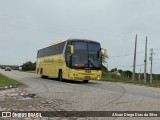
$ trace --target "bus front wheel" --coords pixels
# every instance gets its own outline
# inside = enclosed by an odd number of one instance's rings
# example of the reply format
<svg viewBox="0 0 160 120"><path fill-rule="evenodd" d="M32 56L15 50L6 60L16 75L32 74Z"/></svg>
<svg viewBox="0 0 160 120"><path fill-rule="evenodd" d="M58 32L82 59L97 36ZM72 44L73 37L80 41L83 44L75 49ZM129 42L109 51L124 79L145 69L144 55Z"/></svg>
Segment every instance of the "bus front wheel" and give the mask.
<svg viewBox="0 0 160 120"><path fill-rule="evenodd" d="M89 80L83 80L84 83L88 83Z"/></svg>
<svg viewBox="0 0 160 120"><path fill-rule="evenodd" d="M59 81L63 82L62 71L61 69L59 72L59 73L58 77Z"/></svg>

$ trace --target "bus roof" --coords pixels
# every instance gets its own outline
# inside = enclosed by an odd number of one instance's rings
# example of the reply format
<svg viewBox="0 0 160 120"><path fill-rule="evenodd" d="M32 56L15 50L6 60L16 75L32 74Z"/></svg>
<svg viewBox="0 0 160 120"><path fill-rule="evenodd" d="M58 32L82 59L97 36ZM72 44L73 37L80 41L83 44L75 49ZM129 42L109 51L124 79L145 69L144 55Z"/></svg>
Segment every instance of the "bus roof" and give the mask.
<svg viewBox="0 0 160 120"><path fill-rule="evenodd" d="M84 42L82 41L89 42L99 43L99 42L91 40L85 39L78 39L70 38L72 39L67 39L67 41L80 41Z"/></svg>
<svg viewBox="0 0 160 120"><path fill-rule="evenodd" d="M39 50L49 47L53 45L54 45L67 41L65 40L60 40L58 41L53 43L48 45L49 46L44 47L40 49Z"/></svg>
<svg viewBox="0 0 160 120"><path fill-rule="evenodd" d="M53 45L54 45L67 41L80 41L85 42L83 41L88 42L90 42L99 43L99 42L91 40L85 39L83 39L71 38L72 39L60 40L49 45L40 49L39 50L49 47Z"/></svg>

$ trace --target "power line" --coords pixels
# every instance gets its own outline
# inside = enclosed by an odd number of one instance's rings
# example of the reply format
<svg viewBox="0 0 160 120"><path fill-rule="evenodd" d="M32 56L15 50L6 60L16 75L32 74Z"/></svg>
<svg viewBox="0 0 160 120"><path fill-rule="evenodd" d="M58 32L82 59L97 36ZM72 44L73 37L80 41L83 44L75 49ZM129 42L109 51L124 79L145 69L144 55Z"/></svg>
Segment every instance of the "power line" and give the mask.
<svg viewBox="0 0 160 120"><path fill-rule="evenodd" d="M117 67L118 68L118 67L123 67L123 68L131 68L134 67L131 65L130 66L116 66L114 68ZM137 64L136 67L139 67L139 66L144 66L144 64ZM113 67L112 68L113 68Z"/></svg>
<svg viewBox="0 0 160 120"><path fill-rule="evenodd" d="M112 58L125 57L129 56L134 55L134 53L130 53L128 54L121 55L115 56L109 56L109 59L111 57ZM137 52L137 54L141 54L145 52L144 51L141 51Z"/></svg>
<svg viewBox="0 0 160 120"><path fill-rule="evenodd" d="M152 63L155 64L160 64L160 63Z"/></svg>
<svg viewBox="0 0 160 120"><path fill-rule="evenodd" d="M109 56L109 58L113 58L126 57L133 55L135 54L133 53L129 53L125 54L116 56ZM137 54L141 54L146 52L145 51L138 51ZM148 52L150 49L147 49Z"/></svg>
<svg viewBox="0 0 160 120"><path fill-rule="evenodd" d="M160 60L160 59L152 59L155 60Z"/></svg>
<svg viewBox="0 0 160 120"><path fill-rule="evenodd" d="M154 48L154 51L156 51L160 50L160 48Z"/></svg>
<svg viewBox="0 0 160 120"><path fill-rule="evenodd" d="M115 67L111 66L109 67L113 68L132 68L134 66L130 65L131 66L127 65L129 66L113 66ZM144 66L144 64L137 64L136 67L140 67ZM160 65L160 63L152 63L154 65L158 65L156 64ZM147 65L150 65L150 63L147 63Z"/></svg>

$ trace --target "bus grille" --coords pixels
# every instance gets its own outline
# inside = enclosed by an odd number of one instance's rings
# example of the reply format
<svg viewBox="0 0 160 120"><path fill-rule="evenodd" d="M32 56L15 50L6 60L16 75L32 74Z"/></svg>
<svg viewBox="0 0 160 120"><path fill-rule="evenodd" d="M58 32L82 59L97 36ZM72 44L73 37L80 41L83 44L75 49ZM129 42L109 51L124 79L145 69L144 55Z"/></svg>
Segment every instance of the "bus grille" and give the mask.
<svg viewBox="0 0 160 120"><path fill-rule="evenodd" d="M85 70L85 73L91 73L91 70Z"/></svg>

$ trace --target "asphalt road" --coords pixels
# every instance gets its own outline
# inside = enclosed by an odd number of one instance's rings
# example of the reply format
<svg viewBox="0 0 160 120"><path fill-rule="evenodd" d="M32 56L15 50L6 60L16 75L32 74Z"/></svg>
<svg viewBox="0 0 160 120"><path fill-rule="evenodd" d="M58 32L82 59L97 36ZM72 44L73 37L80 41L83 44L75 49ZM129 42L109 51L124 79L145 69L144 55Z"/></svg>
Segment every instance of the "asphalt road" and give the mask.
<svg viewBox="0 0 160 120"><path fill-rule="evenodd" d="M0 73L1 73L9 77L19 81L28 86L27 89L32 93L38 94L39 96L47 98L52 98L61 101L64 110L73 110L84 111L88 110L90 111L94 110L99 111L132 111L160 111L160 88L154 88L142 86L127 84L98 81L89 81L89 83L85 83L78 81L71 81L59 82L58 80L50 79L42 79L39 75L31 73L28 73L16 71L5 71L1 69L0 68ZM65 104L62 103L65 101Z"/></svg>

